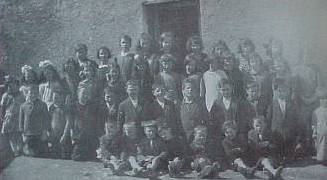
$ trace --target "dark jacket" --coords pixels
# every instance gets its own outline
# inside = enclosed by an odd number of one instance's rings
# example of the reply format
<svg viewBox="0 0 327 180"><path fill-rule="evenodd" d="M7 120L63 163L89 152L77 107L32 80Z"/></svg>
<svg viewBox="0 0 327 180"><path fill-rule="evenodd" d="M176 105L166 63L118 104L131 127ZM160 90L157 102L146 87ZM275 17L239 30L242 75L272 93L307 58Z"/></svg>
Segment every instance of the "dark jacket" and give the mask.
<svg viewBox="0 0 327 180"><path fill-rule="evenodd" d="M39 99L34 100L36 101L30 102L26 102L22 104L20 108L19 121L19 128L21 132L25 135L30 136L39 136L43 133L42 132L46 130L51 131L50 118L50 117L49 113L47 109L47 105Z"/></svg>
<svg viewBox="0 0 327 180"><path fill-rule="evenodd" d="M110 137L107 135L103 135L100 139L101 161L111 160L110 159L111 156L115 156L116 158L120 158L120 153L122 150L122 139L120 136L116 136Z"/></svg>
<svg viewBox="0 0 327 180"><path fill-rule="evenodd" d="M130 81L132 69L133 65L134 55L133 53L129 53L125 56L121 56L120 54L118 55L114 58L111 60L115 60L113 59L117 58L117 62L120 68L121 76L124 83L126 83L129 79ZM112 61L109 63L113 63L113 61Z"/></svg>
<svg viewBox="0 0 327 180"><path fill-rule="evenodd" d="M244 158L248 153L248 149L247 142L242 139L241 137L237 136L235 139L231 140L225 137L222 143L224 150L225 153L229 162L232 163L233 163L234 160L238 158Z"/></svg>
<svg viewBox="0 0 327 180"><path fill-rule="evenodd" d="M102 134L102 136L105 132L105 123L110 122L117 123L118 111L118 106L117 104L111 105L113 106L109 109L104 101L99 107L98 114L98 125L97 130L100 132L97 134Z"/></svg>
<svg viewBox="0 0 327 180"><path fill-rule="evenodd" d="M153 145L152 148L150 144L151 140L148 138L146 138L146 137L141 140L137 147L137 150L139 155L148 156L159 156L163 158L167 158L167 148L165 142L158 136L151 141L153 141Z"/></svg>

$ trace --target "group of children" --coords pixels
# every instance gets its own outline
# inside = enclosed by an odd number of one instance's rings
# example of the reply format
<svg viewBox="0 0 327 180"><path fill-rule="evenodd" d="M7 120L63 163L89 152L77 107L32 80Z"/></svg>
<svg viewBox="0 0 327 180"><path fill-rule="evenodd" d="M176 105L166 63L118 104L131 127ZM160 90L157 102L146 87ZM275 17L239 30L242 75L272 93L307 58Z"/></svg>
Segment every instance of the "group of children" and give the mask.
<svg viewBox="0 0 327 180"><path fill-rule="evenodd" d="M311 157L316 152L318 162L326 163L327 157L326 145L327 119L327 90L319 85L310 100L312 118L305 119L299 114L303 110L308 110L309 105L304 106L302 95L303 89L299 88L299 76L293 77L287 62L283 57L281 42L272 39L266 47L269 59L263 60L255 50L253 42L247 38L242 39L239 45L237 57L231 52L225 41L221 40L214 44L210 55L204 54L201 38L197 35L190 37L186 44L187 54L184 59L178 51L173 33L165 32L160 37L160 48L156 51L154 42L148 34L143 33L137 43L135 52L131 51L132 38L127 35L122 36L120 42L121 52L115 55L106 47L101 47L97 53L98 63L87 58L87 46L79 43L75 48L75 56L62 64L62 77L50 60L40 62L38 70L26 65L22 67L22 77L21 82L10 74L5 77L6 92L1 97L1 133L8 137L13 153L17 156L22 153L27 156L70 159L81 161L100 159L105 167L110 168L116 175L122 175L129 171L133 176L147 177L156 176L167 171L171 177L179 177L192 170L197 173L198 178L218 178L220 172L226 169L232 169L241 173L246 177L253 177L257 170L264 168L272 178L279 178L284 166L294 161ZM320 99L320 106L316 105Z"/></svg>

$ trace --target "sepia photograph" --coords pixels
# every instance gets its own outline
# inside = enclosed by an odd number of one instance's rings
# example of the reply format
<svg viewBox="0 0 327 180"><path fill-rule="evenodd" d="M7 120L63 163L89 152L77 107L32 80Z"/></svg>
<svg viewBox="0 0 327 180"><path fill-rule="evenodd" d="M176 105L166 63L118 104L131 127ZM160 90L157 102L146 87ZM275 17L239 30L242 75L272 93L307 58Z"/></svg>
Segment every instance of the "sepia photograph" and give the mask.
<svg viewBox="0 0 327 180"><path fill-rule="evenodd" d="M161 180L179 179L274 180L327 180L327 0L19 0L0 0L0 180Z"/></svg>

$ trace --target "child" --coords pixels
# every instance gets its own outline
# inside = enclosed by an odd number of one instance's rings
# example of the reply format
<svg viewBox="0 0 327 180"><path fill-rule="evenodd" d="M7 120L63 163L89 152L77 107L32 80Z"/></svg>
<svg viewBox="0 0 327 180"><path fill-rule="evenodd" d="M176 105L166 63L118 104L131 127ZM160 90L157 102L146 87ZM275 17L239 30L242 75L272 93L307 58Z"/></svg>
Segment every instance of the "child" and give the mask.
<svg viewBox="0 0 327 180"><path fill-rule="evenodd" d="M113 123L117 125L118 109L118 103L117 98L118 98L114 91L108 87L104 89L104 100L103 102L99 108L98 115L99 120L98 121L98 126L97 128L99 133L97 134L103 135L109 123Z"/></svg>
<svg viewBox="0 0 327 180"><path fill-rule="evenodd" d="M49 113L51 117L51 126L53 131L53 135L51 140L52 146L52 156L55 158L69 159L71 154L71 147L72 149L71 139L70 135L72 126L72 119L68 117L67 108L66 110L65 101L65 96L61 90L57 89L53 91L53 98L52 102L49 107Z"/></svg>
<svg viewBox="0 0 327 180"><path fill-rule="evenodd" d="M2 96L0 105L1 109L1 115L2 117L0 119L3 119L3 121L1 133L7 136L8 137L11 149L15 156L16 156L20 155L22 148L22 143L21 134L19 131L19 110L20 106L25 100L24 96L19 92L19 84L18 80L17 80L11 76L5 76L5 81L6 91Z"/></svg>
<svg viewBox="0 0 327 180"><path fill-rule="evenodd" d="M74 47L76 60L75 60L79 65L79 70L77 71L81 72L82 71L84 66L92 66L92 68L97 69L98 67L97 63L94 61L87 58L88 49L86 45L81 43L79 43Z"/></svg>
<svg viewBox="0 0 327 180"><path fill-rule="evenodd" d="M277 79L276 84L277 88L276 96L273 100L272 106L270 112L272 113L267 117L271 117L271 125L271 132L282 138L282 145L280 155L286 162L291 161L303 156L306 152L304 150L310 149L306 147L306 142L304 137L308 136L307 135L305 129L304 131L304 126L299 123L299 119L298 115L300 114L298 107L291 98L290 95L291 91L289 86L284 79Z"/></svg>
<svg viewBox="0 0 327 180"><path fill-rule="evenodd" d="M107 47L104 46L100 48L99 49L97 52L97 57L99 60L99 65L98 74L100 82L105 84L106 80L106 74L108 73L109 69L109 61L111 57L112 57L111 52Z"/></svg>
<svg viewBox="0 0 327 180"><path fill-rule="evenodd" d="M39 157L43 157L47 154L48 146L47 141L49 137L51 137L52 132L50 122L50 116L46 104L38 98L38 87L34 86L27 87L26 101L20 106L19 121L19 128L23 135L23 139L24 145L23 151L26 156Z"/></svg>
<svg viewBox="0 0 327 180"><path fill-rule="evenodd" d="M182 127L181 131L186 141L192 140L192 135L195 127L199 125L203 125L207 123L208 117L208 112L207 112L204 104L201 100L196 98L194 91L194 85L191 80L187 78L183 80L182 88L183 90L183 100L180 105L179 109L180 115L179 117L181 121Z"/></svg>
<svg viewBox="0 0 327 180"><path fill-rule="evenodd" d="M210 112L213 105L215 101L216 100L221 98L221 94L219 92L218 86L219 82L223 79L227 79L227 76L225 72L219 69L219 61L216 59L211 59L210 64L210 69L204 73L201 82L201 86L200 91L201 97L205 97L205 101L208 112Z"/></svg>
<svg viewBox="0 0 327 180"><path fill-rule="evenodd" d="M227 55L231 53L229 48L224 40L219 40L219 41L214 43L211 49L211 58L217 60L218 62L218 67L219 69L223 69L223 64L224 64L223 60Z"/></svg>
<svg viewBox="0 0 327 180"><path fill-rule="evenodd" d="M39 79L37 74L33 69L31 66L25 65L21 68L22 70L22 77L21 81L22 85L19 90L23 95L25 98L26 96L27 90L25 89L29 86L38 85L39 81L38 79Z"/></svg>
<svg viewBox="0 0 327 180"><path fill-rule="evenodd" d="M155 75L157 75L159 72L159 62L156 56L155 51L155 43L154 45L153 40L148 33L141 33L141 36L137 43L136 48L136 52L148 63L150 74L151 79L153 79Z"/></svg>
<svg viewBox="0 0 327 180"><path fill-rule="evenodd" d="M323 164L327 165L327 137L326 139L327 133L327 94L326 90L321 89L320 91L318 88L317 95L320 100L320 106L314 111L313 116L313 124L314 130L313 137L316 143L316 147L317 159L318 162L322 162Z"/></svg>
<svg viewBox="0 0 327 180"><path fill-rule="evenodd" d="M255 172L255 168L250 168L247 164L246 166L247 158L247 153L249 153L247 148L247 144L246 140L245 143L242 138L239 138L237 125L232 121L226 121L223 125L223 131L225 135L225 137L222 143L225 152L227 157L228 163L239 172L243 174L246 177L253 177Z"/></svg>
<svg viewBox="0 0 327 180"><path fill-rule="evenodd" d="M251 68L250 61L251 57L252 59L255 53L256 54L255 50L255 46L253 42L248 38L243 38L239 40L241 41L240 42L238 46L238 53L239 67L240 71L244 72L246 74L250 74Z"/></svg>
<svg viewBox="0 0 327 180"><path fill-rule="evenodd" d="M160 37L159 43L160 47L160 51L157 57L161 60L161 56L165 54L171 54L173 58L172 67L173 71L176 73L182 74L184 72L183 65L183 61L181 53L177 49L176 45L175 36L172 32L163 32ZM160 70L161 72L161 67Z"/></svg>
<svg viewBox="0 0 327 180"><path fill-rule="evenodd" d="M146 112L146 118L149 119L156 119L164 120L164 121L172 130L175 136L180 136L180 129L181 125L180 121L178 117L178 112L177 112L175 104L171 101L167 100L166 95L167 90L164 84L160 83L156 83L152 85L152 93L155 98L148 106L147 105L148 109Z"/></svg>
<svg viewBox="0 0 327 180"><path fill-rule="evenodd" d="M168 168L170 177L179 177L181 174L181 172L185 158L185 149L183 144L181 140L173 134L172 128L171 128L164 124L161 124L158 129L159 136L163 139L166 144L167 148L168 156Z"/></svg>
<svg viewBox="0 0 327 180"><path fill-rule="evenodd" d="M120 103L127 98L127 95L124 86L125 88L125 85L121 77L120 68L117 62L117 59L113 59L115 60L109 64L109 71L106 75L106 83L105 87L107 87L114 91L117 96L117 102Z"/></svg>
<svg viewBox="0 0 327 180"><path fill-rule="evenodd" d="M181 82L183 78L181 75L176 73L171 70L173 70L173 66L174 58L171 54L165 54L160 57L160 64L162 68L162 70L155 78L155 82L158 83L164 83L168 91L169 92L174 95L174 101L176 101L180 99L181 97Z"/></svg>
<svg viewBox="0 0 327 180"><path fill-rule="evenodd" d="M118 65L120 68L121 76L124 83L125 83L131 78L131 74L133 62L134 54L130 52L131 45L132 41L131 37L127 35L123 35L120 39L119 43L121 50L120 54L116 56L117 61Z"/></svg>
<svg viewBox="0 0 327 180"><path fill-rule="evenodd" d="M121 146L122 144L121 156L121 160L127 162L131 168L132 170L132 175L136 176L141 174L144 170L144 168L140 166L138 162L137 161L137 146L140 140L138 136L139 132L138 133L139 128L137 126L135 122L128 122L123 125L123 132Z"/></svg>
<svg viewBox="0 0 327 180"><path fill-rule="evenodd" d="M249 146L253 152L254 153L250 153L253 155L253 160L257 162L256 165L261 166L268 170L268 171L273 178L279 178L283 167L279 165L278 169L273 167L278 164L279 158L278 152L279 146L279 139L271 133L267 127L267 123L265 118L262 116L253 119L253 129L249 131L248 136L248 140Z"/></svg>
<svg viewBox="0 0 327 180"><path fill-rule="evenodd" d="M73 140L73 148L72 159L76 161L93 160L96 156L96 149L98 141L97 126L98 128L97 115L99 97L98 88L96 78L96 70L92 65L87 65L83 67L82 75L85 77L79 84L77 91L77 117L74 128L73 135L74 135Z"/></svg>
<svg viewBox="0 0 327 180"><path fill-rule="evenodd" d="M185 59L185 63L186 77L193 80L194 82L196 92L197 96L200 96L200 90L202 75L202 73L198 71L198 64L196 60L193 56L187 56Z"/></svg>
<svg viewBox="0 0 327 180"><path fill-rule="evenodd" d="M148 172L151 177L152 174L164 169L163 165L167 163L167 148L164 142L158 135L157 130L157 126L156 121L152 120L148 121L144 121L143 120L142 125L144 128L144 132L146 136L140 142L137 147L138 155L138 161L139 165L145 169L147 174Z"/></svg>
<svg viewBox="0 0 327 180"><path fill-rule="evenodd" d="M204 126L201 125L194 128L194 137L190 145L189 153L188 153L191 163L191 168L196 172L199 179L216 178L220 177L219 176L218 174L220 170L220 165L217 161L219 157L218 157L216 149L216 146L212 144L212 143L208 137L208 129Z"/></svg>
<svg viewBox="0 0 327 180"><path fill-rule="evenodd" d="M116 122L111 121L106 123L106 133L100 139L100 146L98 151L100 157L99 157L103 164L105 168L110 167L114 174L120 175L119 174L123 172L124 167L126 164L126 162L123 162L120 156L122 149L123 144L122 143L122 137L118 134L119 132L116 125Z"/></svg>
<svg viewBox="0 0 327 180"><path fill-rule="evenodd" d="M186 43L186 48L189 54L185 57L184 64L187 64L187 62L189 59L193 59L195 60L197 64L197 68L198 68L200 72L204 73L205 72L209 69L208 55L202 52L203 48L202 40L201 40L200 36L196 35L194 35L189 38Z"/></svg>

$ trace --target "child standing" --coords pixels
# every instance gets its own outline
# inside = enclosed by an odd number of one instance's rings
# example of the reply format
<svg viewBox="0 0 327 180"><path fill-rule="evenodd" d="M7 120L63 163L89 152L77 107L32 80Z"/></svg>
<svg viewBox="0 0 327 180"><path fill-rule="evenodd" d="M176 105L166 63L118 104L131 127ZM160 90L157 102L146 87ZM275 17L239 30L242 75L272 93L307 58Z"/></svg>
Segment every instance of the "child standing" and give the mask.
<svg viewBox="0 0 327 180"><path fill-rule="evenodd" d="M51 118L51 126L53 131L53 135L51 139L52 147L52 156L55 158L70 159L71 151L72 147L70 134L71 134L72 123L72 119L68 117L67 108L66 110L65 101L65 96L62 91L58 90L54 90L53 93L53 98L52 102L49 107L49 111Z"/></svg>
<svg viewBox="0 0 327 180"><path fill-rule="evenodd" d="M38 98L38 87L34 86L27 87L26 101L22 104L20 108L19 119L19 128L23 135L23 139L24 145L23 151L25 155L35 157L41 157L45 156L48 150L48 146L47 141L50 136L52 132L50 122L50 116L46 104Z"/></svg>
<svg viewBox="0 0 327 180"><path fill-rule="evenodd" d="M320 90L318 94L318 98L320 99L320 106L314 111L313 116L313 122L314 132L313 136L315 140L316 144L317 161L327 164L327 92L324 90Z"/></svg>
<svg viewBox="0 0 327 180"><path fill-rule="evenodd" d="M225 72L224 71L219 69L219 60L217 59L211 59L210 64L210 69L204 73L201 82L200 95L205 98L205 101L208 112L210 112L213 105L215 101L216 100L221 98L221 95L219 91L218 86L219 82L223 79L227 79L228 78Z"/></svg>
<svg viewBox="0 0 327 180"><path fill-rule="evenodd" d="M196 60L197 66L200 72L204 73L205 72L209 69L208 55L202 52L203 48L202 40L201 39L199 35L194 35L189 38L186 43L186 48L189 54L185 57L184 63L186 64L188 60L188 59L192 59Z"/></svg>
<svg viewBox="0 0 327 180"><path fill-rule="evenodd" d="M24 96L19 92L19 84L18 80L17 80L11 76L5 76L5 85L7 90L6 91L2 96L0 105L1 109L1 114L3 121L1 133L6 135L8 137L9 141L12 151L16 157L17 156L20 155L22 148L22 143L21 134L19 131L19 110L20 106L25 100Z"/></svg>

